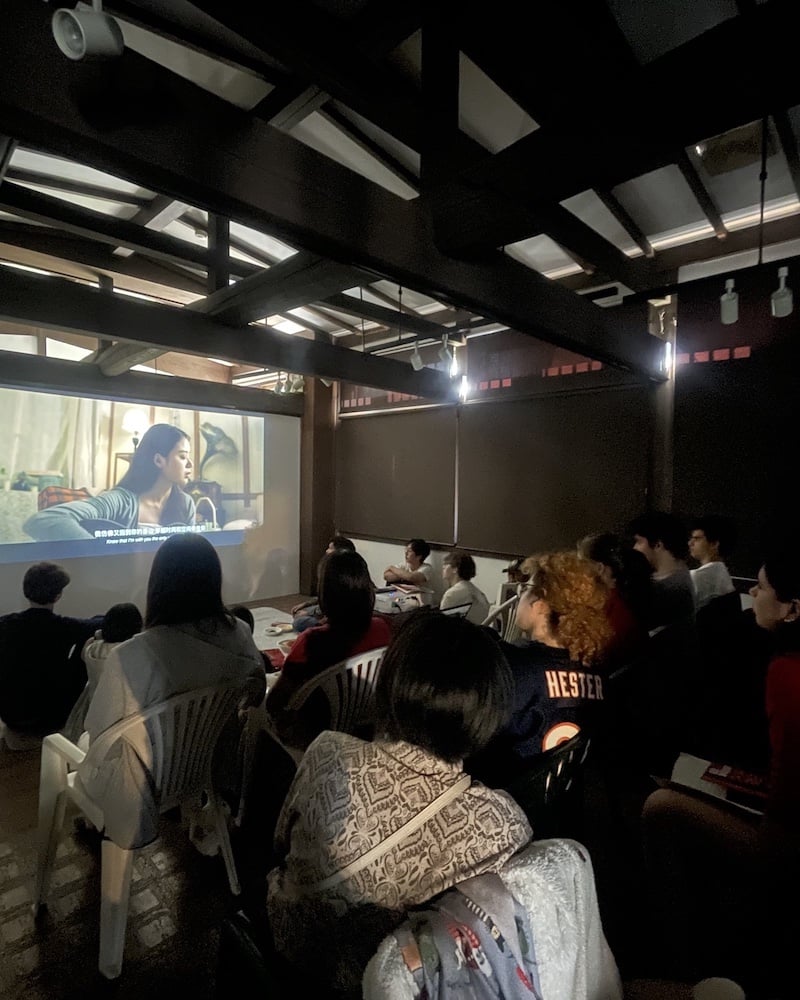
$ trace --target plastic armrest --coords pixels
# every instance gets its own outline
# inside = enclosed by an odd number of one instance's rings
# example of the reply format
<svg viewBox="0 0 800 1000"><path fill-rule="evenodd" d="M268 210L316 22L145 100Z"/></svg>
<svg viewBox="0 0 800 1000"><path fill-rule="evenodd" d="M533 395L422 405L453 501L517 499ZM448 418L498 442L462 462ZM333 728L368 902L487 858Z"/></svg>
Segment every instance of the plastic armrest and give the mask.
<svg viewBox="0 0 800 1000"><path fill-rule="evenodd" d="M43 750L48 749L55 753L74 766L78 766L86 758L86 753L60 733L56 733L46 736L43 742Z"/></svg>

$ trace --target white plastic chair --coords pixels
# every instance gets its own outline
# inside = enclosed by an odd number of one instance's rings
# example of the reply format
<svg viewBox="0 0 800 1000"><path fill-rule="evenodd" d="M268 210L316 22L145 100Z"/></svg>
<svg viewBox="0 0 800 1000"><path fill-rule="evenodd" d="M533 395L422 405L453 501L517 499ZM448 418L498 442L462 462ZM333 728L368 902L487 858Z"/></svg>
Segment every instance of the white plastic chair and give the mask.
<svg viewBox="0 0 800 1000"><path fill-rule="evenodd" d="M101 734L85 752L59 733L46 736L42 745L39 800L39 849L33 912L45 904L67 802L73 803L100 832L107 827L102 805L91 798L76 777L78 765L99 766L120 739L140 750L149 747L147 763L155 793L155 804L160 814L182 804L195 804L205 791L227 872L231 891L236 896L241 892L233 857L224 810L212 786L211 769L214 749L222 730L234 712L242 696L242 685L219 685L177 695L117 723ZM106 837L102 841L99 971L110 980L121 975L134 849L124 849Z"/></svg>
<svg viewBox="0 0 800 1000"><path fill-rule="evenodd" d="M467 616L472 606L472 602L471 602L460 605L451 607L444 609L440 609L442 614L455 617L463 618Z"/></svg>
<svg viewBox="0 0 800 1000"><path fill-rule="evenodd" d="M490 611L482 625L487 625L494 628L499 632L502 639L507 642L512 642L521 636L521 630L516 622L516 612L520 596L515 595Z"/></svg>
<svg viewBox="0 0 800 1000"><path fill-rule="evenodd" d="M380 647L373 650L353 656L328 668L304 684L292 697L286 707L290 710L298 711L315 691L321 691L327 700L330 711L329 730L351 733L360 722L370 722L374 697L374 684L387 647Z"/></svg>

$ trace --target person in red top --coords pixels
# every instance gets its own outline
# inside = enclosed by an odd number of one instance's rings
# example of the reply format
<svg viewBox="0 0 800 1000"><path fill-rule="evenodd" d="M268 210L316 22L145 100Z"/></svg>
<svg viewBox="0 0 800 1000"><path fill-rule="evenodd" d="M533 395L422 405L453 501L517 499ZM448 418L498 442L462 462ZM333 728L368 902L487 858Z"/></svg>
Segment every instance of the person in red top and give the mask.
<svg viewBox="0 0 800 1000"><path fill-rule="evenodd" d="M788 529L769 543L756 585L751 590L756 624L772 635L774 652L767 671L766 701L770 746L770 761L763 817L677 790L661 789L649 795L642 814L646 858L668 931L664 939L684 979L708 975L728 975L740 981L748 996L788 997L797 995L795 952L800 924L794 904L800 884L800 540Z"/></svg>
<svg viewBox="0 0 800 1000"><path fill-rule="evenodd" d="M585 536L578 544L578 554L601 565L601 577L610 589L605 611L613 632L613 636L603 655L603 666L608 671L612 671L631 662L644 652L649 638L647 624L650 611L651 589L651 567L646 557L640 552L626 545L618 535L609 532Z"/></svg>
<svg viewBox="0 0 800 1000"><path fill-rule="evenodd" d="M304 631L296 640L284 663L281 674L266 699L266 709L278 737L284 745L302 749L327 726L324 698L310 698L299 712L290 711L287 706L295 692L304 684L327 668L351 656L388 645L391 631L385 620L373 614L375 596L372 582L366 562L357 552L335 551L324 556L318 568L318 591L320 608L325 618L325 624Z"/></svg>

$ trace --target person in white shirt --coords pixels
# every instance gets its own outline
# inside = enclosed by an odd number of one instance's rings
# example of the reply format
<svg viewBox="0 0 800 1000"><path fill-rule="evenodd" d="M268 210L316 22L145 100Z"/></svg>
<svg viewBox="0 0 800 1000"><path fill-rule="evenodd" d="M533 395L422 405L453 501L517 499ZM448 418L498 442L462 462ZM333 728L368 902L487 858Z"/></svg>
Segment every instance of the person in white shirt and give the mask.
<svg viewBox="0 0 800 1000"><path fill-rule="evenodd" d="M733 546L734 536L733 526L729 519L718 515L710 515L695 520L689 539L690 556L700 564L690 572L695 589L695 603L698 610L716 598L733 592L735 588L725 562Z"/></svg>
<svg viewBox="0 0 800 1000"><path fill-rule="evenodd" d="M388 583L402 583L414 585L424 590L433 590L432 583L433 567L425 561L430 553L430 547L424 539L414 538L407 543L404 554L406 562L403 566L391 565L386 568L383 574L383 579Z"/></svg>
<svg viewBox="0 0 800 1000"><path fill-rule="evenodd" d="M471 582L476 574L475 562L471 555L456 550L446 555L443 562L443 578L448 587L443 596L439 606L443 610L469 604L470 607L466 615L467 620L479 625L484 622L489 612L489 602L485 594Z"/></svg>

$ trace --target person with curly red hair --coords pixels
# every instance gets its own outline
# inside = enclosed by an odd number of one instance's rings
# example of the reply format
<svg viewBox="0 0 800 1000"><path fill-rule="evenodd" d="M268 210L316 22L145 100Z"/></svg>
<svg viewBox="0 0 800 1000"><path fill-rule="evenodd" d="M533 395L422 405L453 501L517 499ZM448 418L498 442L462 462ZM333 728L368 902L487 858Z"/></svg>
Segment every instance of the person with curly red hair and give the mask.
<svg viewBox="0 0 800 1000"><path fill-rule="evenodd" d="M601 711L605 694L603 671L597 668L613 636L605 610L609 594L596 565L571 550L531 556L522 565L530 578L521 586L516 621L527 638L512 644L500 642L511 668L514 682L513 708L509 720L486 751L469 763L470 771L491 785L507 781L538 755L573 737Z"/></svg>

